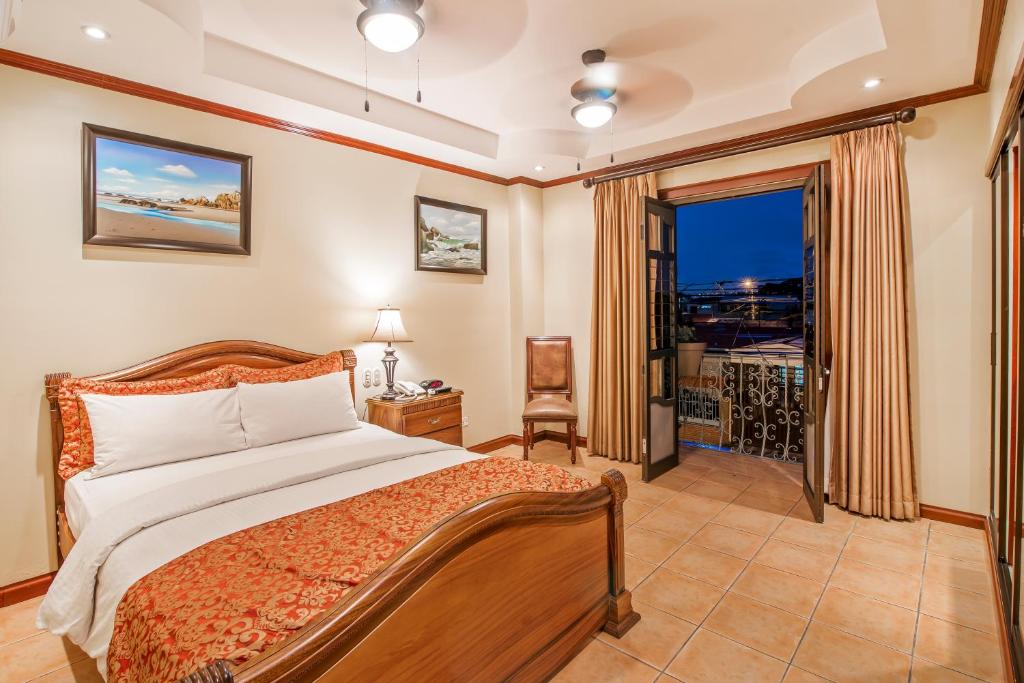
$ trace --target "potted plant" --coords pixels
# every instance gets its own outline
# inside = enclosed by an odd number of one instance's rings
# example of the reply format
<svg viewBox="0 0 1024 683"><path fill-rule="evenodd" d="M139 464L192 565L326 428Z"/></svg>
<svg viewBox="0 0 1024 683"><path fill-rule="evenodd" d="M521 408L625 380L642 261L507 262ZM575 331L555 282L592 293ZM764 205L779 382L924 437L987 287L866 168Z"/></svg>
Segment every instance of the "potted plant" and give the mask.
<svg viewBox="0 0 1024 683"><path fill-rule="evenodd" d="M679 377L699 376L702 357L708 344L697 340L695 328L691 325L684 324L679 327L677 341L677 362L678 368L677 372Z"/></svg>

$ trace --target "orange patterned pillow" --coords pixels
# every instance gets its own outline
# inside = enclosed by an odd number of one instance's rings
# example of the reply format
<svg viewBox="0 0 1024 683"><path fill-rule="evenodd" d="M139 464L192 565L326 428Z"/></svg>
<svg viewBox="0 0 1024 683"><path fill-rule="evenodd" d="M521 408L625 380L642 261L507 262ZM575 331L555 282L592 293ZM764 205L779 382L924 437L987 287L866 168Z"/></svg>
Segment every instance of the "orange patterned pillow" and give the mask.
<svg viewBox="0 0 1024 683"><path fill-rule="evenodd" d="M134 395L179 394L233 387L229 371L224 366L188 377L132 382L108 382L92 380L87 378L69 378L62 381L58 389L58 398L63 426L64 440L58 467L58 474L65 480L94 465L93 438L85 406L79 394L88 393L110 395Z"/></svg>
<svg viewBox="0 0 1024 683"><path fill-rule="evenodd" d="M344 360L341 352L332 352L323 356L304 363L275 368L254 368L237 365L222 366L230 372L231 387L240 382L248 384L258 384L276 382L285 382L312 378L344 370Z"/></svg>

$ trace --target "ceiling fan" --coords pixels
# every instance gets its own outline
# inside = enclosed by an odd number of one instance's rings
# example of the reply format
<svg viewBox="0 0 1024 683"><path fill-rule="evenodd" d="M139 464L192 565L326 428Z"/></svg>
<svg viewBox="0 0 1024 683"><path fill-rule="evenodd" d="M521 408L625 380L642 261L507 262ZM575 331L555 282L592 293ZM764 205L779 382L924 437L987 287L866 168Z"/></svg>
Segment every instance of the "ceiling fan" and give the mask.
<svg viewBox="0 0 1024 683"><path fill-rule="evenodd" d="M582 56L582 62L588 69L589 74L572 85L570 92L580 103L572 108L571 115L581 125L587 128L598 128L610 122L617 111L617 105L611 99L617 91L608 69L600 69L600 65L605 64L606 54L604 50L592 49L584 52Z"/></svg>

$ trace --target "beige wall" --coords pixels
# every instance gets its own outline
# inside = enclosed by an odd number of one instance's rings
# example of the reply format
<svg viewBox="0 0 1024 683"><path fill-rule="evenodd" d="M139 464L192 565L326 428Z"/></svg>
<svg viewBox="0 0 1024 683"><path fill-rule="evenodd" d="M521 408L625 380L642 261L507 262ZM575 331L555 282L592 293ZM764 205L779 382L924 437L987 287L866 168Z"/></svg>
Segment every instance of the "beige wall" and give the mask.
<svg viewBox="0 0 1024 683"><path fill-rule="evenodd" d="M982 513L987 500L989 273L989 187L980 170L988 143L985 128L989 102L983 95L920 109L918 122L906 129L906 163L911 214L910 257L913 394L914 439L919 459L921 498L926 503ZM544 190L545 332L572 334L576 341L582 405L585 409L588 388L593 226L591 191L575 184ZM824 139L681 168L659 175L660 187L692 183L821 160L828 157L828 143Z"/></svg>
<svg viewBox="0 0 1024 683"><path fill-rule="evenodd" d="M42 392L43 373L59 370L85 374L113 369L191 344L216 339L255 338L313 352L355 347L361 367L379 368L382 346L359 343L372 328L376 306L398 305L415 342L399 347L399 378L438 376L466 391L467 445L515 431L520 403L511 384L510 359L522 349L512 342L509 190L503 187L293 135L0 66L0 354L5 368L0 388L0 461L4 480L0 508L0 586L44 573L51 568L50 440ZM81 247L81 125L84 121L250 154L254 157L253 255L246 257L159 252L139 249ZM489 210L489 271L486 277L413 271L412 197L415 193L478 206ZM516 268L518 307L537 311L539 298L534 269L539 271L540 192L517 192L517 245L534 264ZM540 331L541 323L526 317L515 334Z"/></svg>
<svg viewBox="0 0 1024 683"><path fill-rule="evenodd" d="M13 522L0 529L0 585L39 575L52 567L49 433L41 388L43 374L57 369L86 374L115 368L185 345L213 339L254 338L312 351L355 347L361 368L379 368L380 346L361 344L380 304L398 305L416 342L400 347L399 377L439 376L466 390L467 444L519 431L523 381L523 337L534 333L573 335L578 398L584 434L588 400L593 231L591 192L576 183L542 191L522 186L507 188L321 142L0 66L0 321L0 355L8 369L0 388L0 458L5 484L0 513ZM911 257L915 440L918 450L923 501L977 512L984 509L987 475L988 185L978 172L988 141L985 123L994 105L985 95L926 108L908 132L906 159L911 206ZM254 156L253 254L249 258L81 246L80 125L84 121L246 153ZM489 209L489 273L486 277L414 272L411 196L421 194ZM695 182L824 159L828 145L816 141L662 173L661 186Z"/></svg>
<svg viewBox="0 0 1024 683"><path fill-rule="evenodd" d="M512 341L510 362L511 380L510 409L511 433L517 433L521 428L520 418L525 397L525 337L544 334L544 306L543 211L542 193L539 189L524 185L516 185L509 188L509 240L510 262L509 284L510 294L510 337Z"/></svg>

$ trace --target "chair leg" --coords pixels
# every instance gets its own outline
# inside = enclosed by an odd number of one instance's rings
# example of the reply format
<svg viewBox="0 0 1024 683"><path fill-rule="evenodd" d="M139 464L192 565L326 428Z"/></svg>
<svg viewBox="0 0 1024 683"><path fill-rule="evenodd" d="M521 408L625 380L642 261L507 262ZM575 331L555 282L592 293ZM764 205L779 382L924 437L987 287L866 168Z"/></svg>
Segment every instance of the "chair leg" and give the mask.
<svg viewBox="0 0 1024 683"><path fill-rule="evenodd" d="M522 460L529 460L529 440L530 436L529 432L530 428L528 423L524 421L523 428L523 436L522 440L523 446L523 453Z"/></svg>
<svg viewBox="0 0 1024 683"><path fill-rule="evenodd" d="M577 458L577 424L574 422L569 425L569 447L571 451L571 463L575 465Z"/></svg>
<svg viewBox="0 0 1024 683"><path fill-rule="evenodd" d="M571 423L566 422L566 436L567 437L566 444L567 450L572 450L571 427Z"/></svg>
<svg viewBox="0 0 1024 683"><path fill-rule="evenodd" d="M528 425L529 438L528 439L529 448L532 449L535 447L535 425L532 421Z"/></svg>

